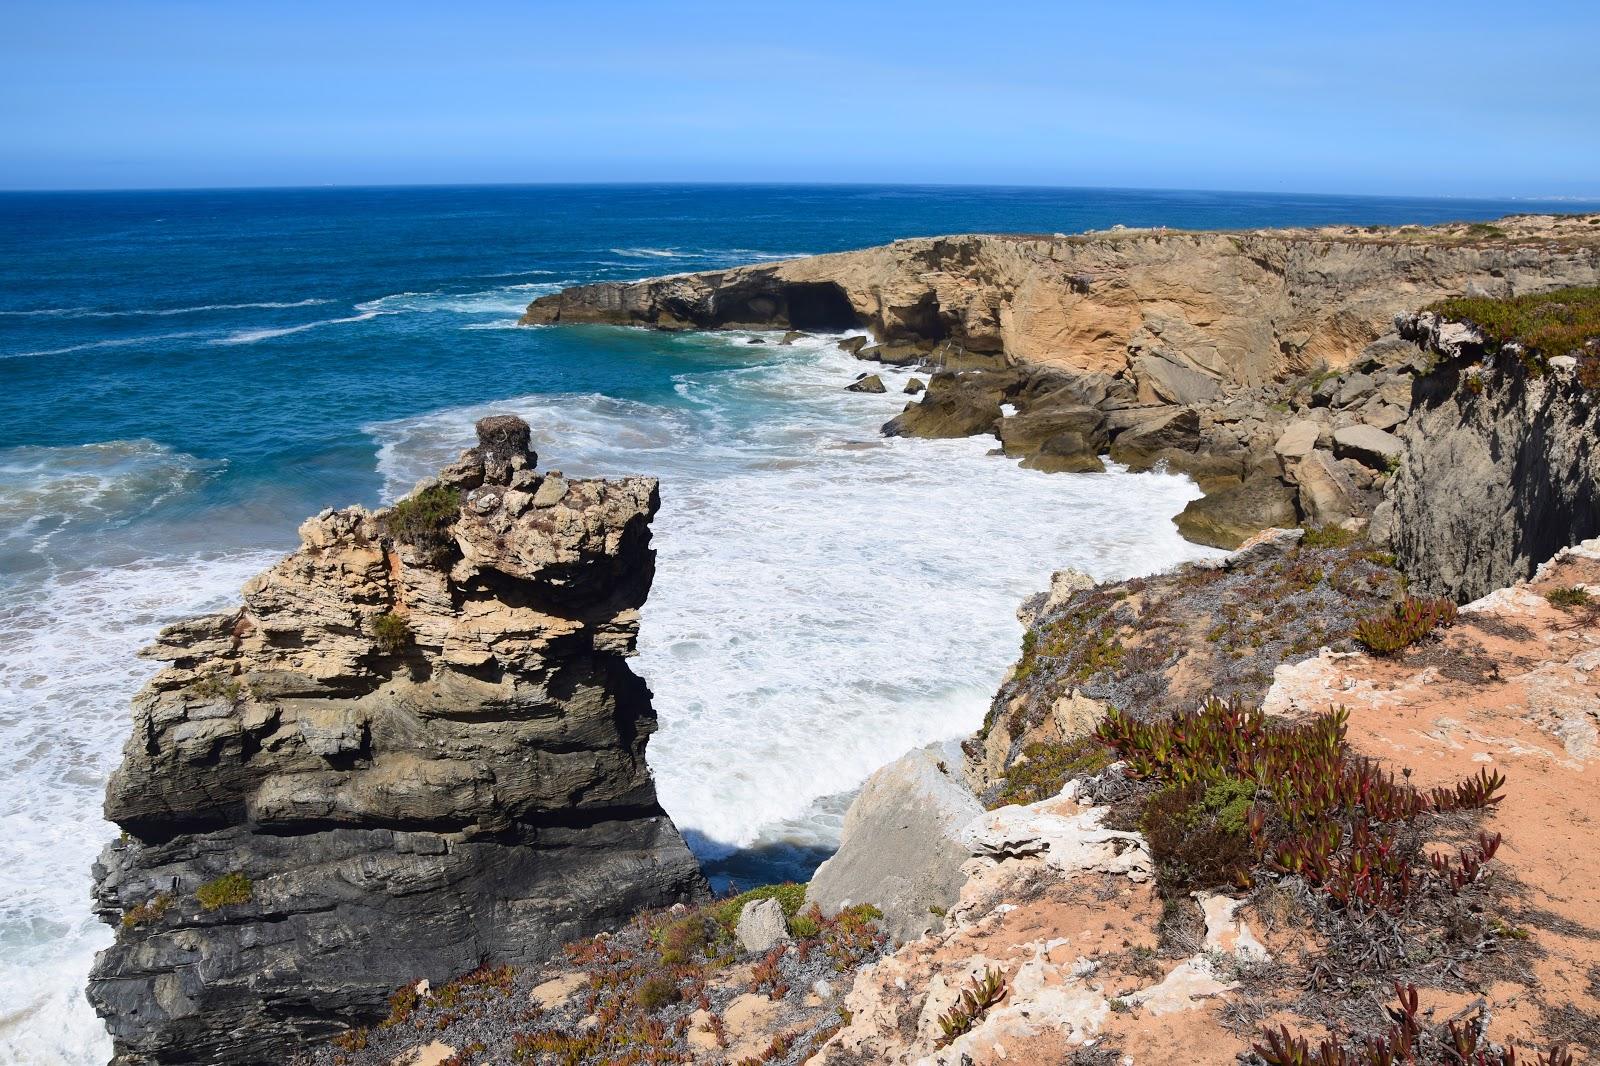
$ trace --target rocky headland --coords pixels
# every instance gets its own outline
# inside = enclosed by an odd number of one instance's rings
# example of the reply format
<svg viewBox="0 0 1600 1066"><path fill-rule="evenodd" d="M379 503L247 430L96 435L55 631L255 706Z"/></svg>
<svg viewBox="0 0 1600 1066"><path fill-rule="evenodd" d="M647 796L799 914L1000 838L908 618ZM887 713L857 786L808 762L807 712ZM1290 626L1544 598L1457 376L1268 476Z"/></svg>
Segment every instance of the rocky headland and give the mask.
<svg viewBox="0 0 1600 1066"><path fill-rule="evenodd" d="M1191 475L1206 494L1177 519L1189 539L1230 550L1262 528L1378 520L1379 530L1419 528L1438 480L1393 484L1403 450L1415 452L1413 471L1424 469L1429 440L1462 422L1458 409L1424 418L1457 390L1460 367L1473 356L1440 349L1438 329L1417 313L1451 297L1510 298L1600 284L1600 215L1527 216L1482 223L1400 228L1357 227L1217 233L1117 230L1074 236L968 236L906 240L882 247L709 273L583 286L540 298L529 305L523 323L600 322L674 329L735 328L866 329L872 336L842 342L860 360L929 368L925 392L883 428L887 434L933 437L993 435L1004 453L1042 470L1101 471L1106 458L1137 470L1158 466ZM1591 412L1558 399L1558 386L1482 404L1460 431L1483 438L1535 413L1506 406L1556 404L1555 421L1584 426ZM1500 583L1526 576L1554 549L1595 532L1592 512L1570 503L1574 518L1516 553L1517 564L1492 575ZM1460 598L1485 592L1491 575L1460 560L1423 580ZM1491 534L1486 529L1456 542L1476 557L1476 544ZM1397 549L1414 564L1424 552L1403 539Z"/></svg>
<svg viewBox="0 0 1600 1066"><path fill-rule="evenodd" d="M625 667L648 578L653 485L540 479L516 424L483 426L483 444L390 512L331 512L307 524L303 550L247 588L245 609L168 630L155 654L172 662L137 701L135 734L107 805L129 836L108 849L98 881L104 913L123 927L90 992L112 1020L124 1062L251 1061L272 1043L337 1032L296 1060L326 1066L652 1063L1135 1066L1182 1062L1271 1066L1571 1066L1600 1046L1600 851L1588 842L1600 709L1600 463L1591 456L1600 374L1600 216L1518 216L1487 225L1206 234L1123 231L1072 237L952 237L736 270L574 289L534 301L525 322L852 331L840 346L863 361L926 368L931 376L886 434L996 437L996 452L1044 470L1093 474L1108 462L1188 473L1207 494L1175 519L1190 538L1234 550L1225 559L1109 584L1066 570L1020 608L1020 654L973 736L909 753L870 777L846 815L840 848L807 885L775 885L712 901L653 796L643 761L649 695ZM368 923L415 924L401 947Z"/></svg>
<svg viewBox="0 0 1600 1066"><path fill-rule="evenodd" d="M707 891L695 861L657 802L644 754L655 720L647 687L628 667L654 565L649 526L659 502L653 479L580 480L536 472L527 424L509 416L479 422L480 444L390 509L325 511L300 527L301 548L245 586L243 606L168 627L146 654L166 664L134 700L134 730L107 791L106 815L124 830L96 866L96 907L118 937L96 962L88 992L115 1037L116 1063L282 1063L300 1044L384 1017L395 988L414 980L444 981L486 963L539 964L571 940L620 924L637 911L699 898Z"/></svg>

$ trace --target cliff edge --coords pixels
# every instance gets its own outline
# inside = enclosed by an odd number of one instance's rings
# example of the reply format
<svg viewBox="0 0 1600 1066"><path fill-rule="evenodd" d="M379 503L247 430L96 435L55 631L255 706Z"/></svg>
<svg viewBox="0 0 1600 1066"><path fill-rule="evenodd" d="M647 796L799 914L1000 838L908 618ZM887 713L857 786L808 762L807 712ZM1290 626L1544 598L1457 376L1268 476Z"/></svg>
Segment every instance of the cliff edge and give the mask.
<svg viewBox="0 0 1600 1066"><path fill-rule="evenodd" d="M419 979L441 981L491 962L540 963L567 941L619 924L636 911L700 897L707 891L694 860L657 801L644 750L656 722L647 687L628 667L654 566L649 524L660 503L654 479L574 480L537 472L526 423L503 415L478 422L479 444L391 509L326 511L302 524L300 549L246 585L242 607L169 626L145 654L167 664L135 698L133 733L107 790L106 815L125 831L95 865L95 903L118 938L97 960L87 991L115 1037L116 1063L282 1062L296 1045L385 1015L394 988Z"/></svg>

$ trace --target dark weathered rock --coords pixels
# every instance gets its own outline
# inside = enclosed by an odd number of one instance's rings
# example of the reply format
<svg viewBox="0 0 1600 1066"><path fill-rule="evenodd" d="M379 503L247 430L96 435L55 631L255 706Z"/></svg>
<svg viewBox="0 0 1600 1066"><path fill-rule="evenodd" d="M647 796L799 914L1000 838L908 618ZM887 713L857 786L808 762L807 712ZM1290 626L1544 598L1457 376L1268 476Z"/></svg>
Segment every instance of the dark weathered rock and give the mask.
<svg viewBox="0 0 1600 1066"><path fill-rule="evenodd" d="M1291 527L1299 523L1292 493L1278 478L1259 474L1237 486L1226 488L1190 503L1175 519L1183 536L1194 542L1224 549L1235 549L1261 529Z"/></svg>
<svg viewBox="0 0 1600 1066"><path fill-rule="evenodd" d="M1001 405L1018 385L1020 375L1003 372L942 372L934 375L920 402L909 404L904 412L884 425L882 431L885 435L933 438L964 437L993 431L1002 414Z"/></svg>
<svg viewBox="0 0 1600 1066"><path fill-rule="evenodd" d="M902 391L907 394L915 395L926 390L926 384L922 380L916 377L911 377L907 381Z"/></svg>
<svg viewBox="0 0 1600 1066"><path fill-rule="evenodd" d="M1108 442L1104 415L1096 408L1084 405L1065 403L1058 406L1037 405L1030 410L1001 419L996 431L1006 455L1025 457L1038 453L1046 441L1063 434L1075 434L1081 443L1076 450L1096 452Z"/></svg>
<svg viewBox="0 0 1600 1066"><path fill-rule="evenodd" d="M839 340L838 347L850 355L858 355L869 343L869 338L864 336L852 336Z"/></svg>
<svg viewBox="0 0 1600 1066"><path fill-rule="evenodd" d="M1600 397L1583 385L1570 365L1533 378L1514 357L1495 361L1474 332L1460 325L1419 314L1400 321L1401 333L1426 345L1439 362L1430 373L1417 379L1418 401L1403 432L1404 456L1389 492L1394 506L1392 532L1395 553L1418 589L1466 601L1532 576L1535 568L1562 548L1600 533ZM1468 370L1485 358L1492 363L1469 388Z"/></svg>
<svg viewBox="0 0 1600 1066"><path fill-rule="evenodd" d="M424 489L439 521L398 526L395 511L330 510L301 526L301 549L244 587L244 606L169 627L147 654L167 664L134 700L134 733L107 790L106 815L127 832L96 863L96 909L119 933L96 961L88 992L114 1036L117 1064L283 1062L297 1043L382 1017L393 989L422 977L438 983L487 961L538 963L565 941L611 926L641 908L693 897L705 890L695 862L657 802L643 751L655 721L647 687L627 666L654 566L648 525L659 504L655 481L542 478L534 471L522 422L501 416L480 422L480 443ZM208 889L220 882L235 890L220 906Z"/></svg>

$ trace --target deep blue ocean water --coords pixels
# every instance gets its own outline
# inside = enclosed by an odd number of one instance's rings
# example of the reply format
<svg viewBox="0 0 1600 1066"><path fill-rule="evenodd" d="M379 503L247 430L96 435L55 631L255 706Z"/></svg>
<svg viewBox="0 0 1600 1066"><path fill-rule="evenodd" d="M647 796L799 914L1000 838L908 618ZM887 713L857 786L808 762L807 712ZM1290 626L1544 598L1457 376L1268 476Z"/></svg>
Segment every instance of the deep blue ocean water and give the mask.
<svg viewBox="0 0 1600 1066"><path fill-rule="evenodd" d="M1063 564L1110 576L1154 569L1195 555L1166 520L1195 492L1185 480L1155 475L1039 475L987 455L983 442L880 441L875 430L904 397L842 394L853 368L826 337L785 349L740 335L663 335L609 328L523 329L514 320L531 297L571 283L699 269L962 231L1070 232L1116 224L1208 228L1486 219L1550 204L1034 188L556 186L0 194L0 1061L103 1061L108 1044L78 993L91 955L110 935L88 912L88 863L113 830L98 818L99 795L127 731L127 699L152 668L132 656L162 622L229 602L242 581L294 544L294 525L322 507L389 499L467 442L473 416L504 407L530 417L546 464L581 473L644 472L664 478L658 586L646 611L639 669L655 689L663 726L650 751L667 807L723 878L800 874L832 845L847 794L874 768L909 747L971 730L1015 648L1014 604Z"/></svg>

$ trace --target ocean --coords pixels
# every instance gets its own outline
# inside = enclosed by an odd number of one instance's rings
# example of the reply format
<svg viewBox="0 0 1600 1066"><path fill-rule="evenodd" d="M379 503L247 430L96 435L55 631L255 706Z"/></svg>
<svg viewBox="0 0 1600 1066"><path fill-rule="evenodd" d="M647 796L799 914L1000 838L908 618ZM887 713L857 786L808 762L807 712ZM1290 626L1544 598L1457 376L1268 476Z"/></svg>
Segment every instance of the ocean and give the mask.
<svg viewBox="0 0 1600 1066"><path fill-rule="evenodd" d="M648 750L663 802L720 885L805 876L834 843L849 795L868 773L911 747L972 731L1017 649L1016 605L1065 565L1108 578L1155 571L1207 552L1180 540L1169 518L1199 493L1186 479L1153 474L1043 475L989 453L994 442L883 440L876 430L903 405L904 372L888 371L886 396L843 392L860 367L823 336L785 347L744 333L667 335L612 327L521 328L514 321L531 298L573 283L720 267L958 231L1072 232L1114 224L1209 228L1488 219L1540 203L1031 188L708 186L534 186L0 194L0 1063L104 1063L110 1043L80 992L91 961L111 934L89 911L90 863L115 830L100 817L101 791L129 730L128 699L155 667L134 655L165 622L232 603L242 582L294 546L297 523L322 507L387 502L470 442L472 420L489 411L516 411L531 423L542 466L580 475L642 473L662 478L658 573L635 666L653 688L662 726Z"/></svg>

